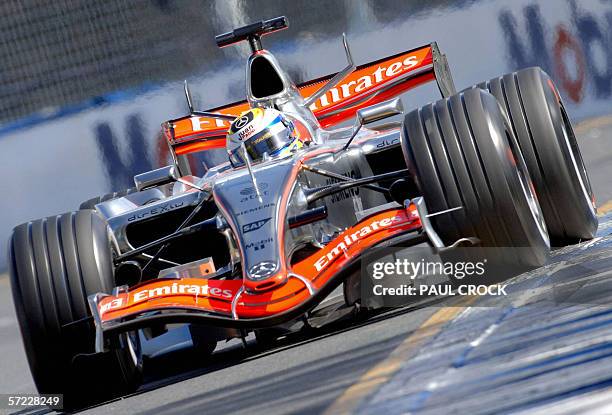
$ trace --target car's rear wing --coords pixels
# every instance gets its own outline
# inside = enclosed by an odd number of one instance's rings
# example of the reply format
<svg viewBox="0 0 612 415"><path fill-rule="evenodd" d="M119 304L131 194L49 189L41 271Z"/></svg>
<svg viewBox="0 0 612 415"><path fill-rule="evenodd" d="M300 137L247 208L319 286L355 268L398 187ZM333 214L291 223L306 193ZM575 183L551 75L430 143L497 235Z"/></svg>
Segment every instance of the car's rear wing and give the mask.
<svg viewBox="0 0 612 415"><path fill-rule="evenodd" d="M342 81L314 102L310 107L323 128L335 125L354 116L358 109L384 101L425 83L435 80L444 98L456 92L445 55L441 54L436 43L434 43L360 66ZM174 153L178 156L192 152L225 147L225 137L230 121L190 115L163 123L163 131ZM246 100L208 110L214 112L237 116L250 107ZM335 74L330 75L299 85L298 88L302 96L308 97L320 88L321 84L332 78Z"/></svg>

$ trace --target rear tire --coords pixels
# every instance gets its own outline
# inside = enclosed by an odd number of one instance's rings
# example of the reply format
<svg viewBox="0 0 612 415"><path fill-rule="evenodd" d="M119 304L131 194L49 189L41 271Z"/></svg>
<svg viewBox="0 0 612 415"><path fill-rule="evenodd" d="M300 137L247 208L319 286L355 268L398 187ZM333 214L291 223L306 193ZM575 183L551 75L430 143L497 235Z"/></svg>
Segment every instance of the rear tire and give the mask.
<svg viewBox="0 0 612 415"><path fill-rule="evenodd" d="M550 235L555 245L563 245L594 237L598 226L593 192L574 132L557 89L548 75L539 68L528 68L480 83L478 87L489 91L494 95L509 118L513 131L517 139L536 190Z"/></svg>
<svg viewBox="0 0 612 415"><path fill-rule="evenodd" d="M10 271L12 292L26 353L34 381L40 393L63 393L65 408L74 409L135 390L140 380L140 361L133 356L138 356L139 342L138 337L121 336L117 350L89 357L83 355L93 353L95 333L87 300L87 296L98 292L110 293L114 285L112 257L106 223L94 210L83 210L33 221L17 226L13 231L10 242Z"/></svg>
<svg viewBox="0 0 612 415"><path fill-rule="evenodd" d="M464 209L431 217L432 224L447 247L462 237L478 237L483 247L528 247L519 255L510 250L502 250L503 260L519 263L528 266L540 266L546 261L550 248L548 235L538 202L532 190L530 178L512 132L505 119L496 100L491 94L474 88L413 111L406 115L403 126L402 148L406 162L421 192L430 213L438 212L460 206Z"/></svg>
<svg viewBox="0 0 612 415"><path fill-rule="evenodd" d="M84 210L91 209L95 209L96 204L104 202L129 195L138 191L135 187L134 187L116 192L109 193L104 195L95 197L85 201L80 204L79 209Z"/></svg>

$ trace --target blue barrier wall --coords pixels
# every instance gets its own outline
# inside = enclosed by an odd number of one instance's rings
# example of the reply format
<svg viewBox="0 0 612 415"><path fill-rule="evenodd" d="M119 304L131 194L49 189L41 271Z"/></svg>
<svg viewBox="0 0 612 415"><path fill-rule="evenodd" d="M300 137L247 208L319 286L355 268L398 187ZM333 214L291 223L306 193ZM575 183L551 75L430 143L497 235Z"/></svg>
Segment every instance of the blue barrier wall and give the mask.
<svg viewBox="0 0 612 415"><path fill-rule="evenodd" d="M273 51L297 81L303 81L338 71L344 64L340 35L346 31L355 60L361 64L436 40L448 57L458 89L500 74L527 66L541 66L555 78L574 121L612 113L612 0L516 0L511 2L497 0L429 1L340 1L246 2L221 0L208 7L210 20L203 31L209 35L201 41L211 52L191 55L193 65L186 70L200 107L214 106L243 98L245 46L238 46L212 51L214 34L251 21L286 14L290 21L290 30L264 38L264 45ZM119 92L114 91L51 111L41 112L0 125L0 163L2 174L2 205L0 221L0 269L6 266L6 242L13 226L24 221L75 209L86 198L131 186L132 175L167 163L165 143L159 141L159 126L164 120L181 115L185 112L181 81L169 72L168 79L156 79ZM434 88L424 88L404 97L405 108L411 108L435 98ZM165 12L169 20L183 16L185 3L164 0ZM169 52L159 58L172 60L172 48L181 49L185 61L184 44L165 45Z"/></svg>

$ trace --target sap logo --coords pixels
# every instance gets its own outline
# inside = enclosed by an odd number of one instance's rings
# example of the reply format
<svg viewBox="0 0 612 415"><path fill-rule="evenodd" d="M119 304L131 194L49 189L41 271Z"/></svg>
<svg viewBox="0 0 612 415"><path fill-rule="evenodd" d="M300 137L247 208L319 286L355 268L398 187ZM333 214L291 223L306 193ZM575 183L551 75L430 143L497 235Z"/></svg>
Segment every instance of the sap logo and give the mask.
<svg viewBox="0 0 612 415"><path fill-rule="evenodd" d="M242 231L243 233L247 233L258 230L259 229L263 226L269 221L271 220L271 216L270 218L263 219L250 223L246 224L242 226Z"/></svg>

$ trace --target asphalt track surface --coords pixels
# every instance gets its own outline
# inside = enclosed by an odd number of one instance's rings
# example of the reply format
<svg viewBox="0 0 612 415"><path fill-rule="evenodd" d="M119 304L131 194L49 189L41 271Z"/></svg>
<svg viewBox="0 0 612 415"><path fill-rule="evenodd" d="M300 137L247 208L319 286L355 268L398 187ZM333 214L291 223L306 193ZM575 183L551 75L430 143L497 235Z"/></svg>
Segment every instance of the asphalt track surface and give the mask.
<svg viewBox="0 0 612 415"><path fill-rule="evenodd" d="M556 277L550 277L549 269L516 278L513 282L518 296L525 296L525 308L483 300L447 299L433 305L397 310L376 317L367 322L324 329L282 342L270 350L242 349L238 343L230 343L214 354L213 362L203 361L191 353L180 350L148 361L147 382L136 394L89 409L85 413L95 414L126 413L149 414L220 413L346 413L402 413L406 411L428 413L483 413L501 411L555 413L573 413L589 410L595 413L612 413L612 358L610 334L611 260L603 253L612 251L612 224L609 215L600 230L602 238L585 248L576 246L556 253L556 263L576 262ZM0 278L0 393L23 393L35 391L22 347L7 280ZM612 117L583 122L576 129L598 202L603 209L612 210ZM571 301L562 295L565 287L579 281L581 295Z"/></svg>

